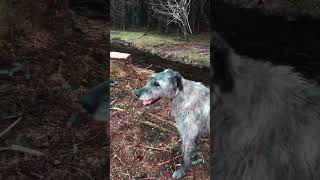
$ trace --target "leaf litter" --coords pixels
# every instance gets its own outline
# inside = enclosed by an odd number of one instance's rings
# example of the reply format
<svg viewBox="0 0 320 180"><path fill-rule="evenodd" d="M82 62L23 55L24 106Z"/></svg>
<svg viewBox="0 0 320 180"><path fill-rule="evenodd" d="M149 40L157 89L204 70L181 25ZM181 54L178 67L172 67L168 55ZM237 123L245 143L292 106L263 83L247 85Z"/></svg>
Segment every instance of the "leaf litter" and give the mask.
<svg viewBox="0 0 320 180"><path fill-rule="evenodd" d="M106 172L107 156L109 145L106 139L106 125L92 120L78 102L79 96L87 89L102 82L106 77L107 65L101 63L97 57L107 57L109 53L108 40L104 31L106 26L105 22L89 20L81 17L77 25L84 31L78 32L72 31L71 26L73 20L67 17L64 21L64 34L59 33L53 20L52 27L48 29L39 29L21 37L14 43L0 40L0 131L0 175L8 179L101 179ZM93 31L89 31L92 27Z"/></svg>

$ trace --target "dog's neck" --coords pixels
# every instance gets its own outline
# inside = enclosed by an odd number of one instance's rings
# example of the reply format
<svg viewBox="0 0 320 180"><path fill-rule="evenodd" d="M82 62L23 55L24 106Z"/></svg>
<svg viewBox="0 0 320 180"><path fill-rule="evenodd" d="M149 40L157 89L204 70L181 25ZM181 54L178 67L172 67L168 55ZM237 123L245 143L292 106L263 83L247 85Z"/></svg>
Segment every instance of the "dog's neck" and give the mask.
<svg viewBox="0 0 320 180"><path fill-rule="evenodd" d="M171 97L169 98L172 103L174 103L174 101L178 100L178 99L180 95L184 90L184 88L177 88L173 91L175 91ZM185 79L183 78L182 77L181 82L182 87L183 87L185 83Z"/></svg>

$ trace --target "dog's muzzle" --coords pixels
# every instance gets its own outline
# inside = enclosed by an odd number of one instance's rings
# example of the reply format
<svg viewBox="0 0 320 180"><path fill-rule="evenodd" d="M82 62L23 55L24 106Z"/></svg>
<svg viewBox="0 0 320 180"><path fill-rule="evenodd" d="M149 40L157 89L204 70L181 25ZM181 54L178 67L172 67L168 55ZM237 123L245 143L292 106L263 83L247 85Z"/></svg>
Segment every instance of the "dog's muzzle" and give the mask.
<svg viewBox="0 0 320 180"><path fill-rule="evenodd" d="M161 98L159 97L152 97L154 98L145 99L141 100L143 101L143 105L148 105L152 104ZM135 94L139 99L141 97L143 90L142 89L138 89L139 90L136 90Z"/></svg>

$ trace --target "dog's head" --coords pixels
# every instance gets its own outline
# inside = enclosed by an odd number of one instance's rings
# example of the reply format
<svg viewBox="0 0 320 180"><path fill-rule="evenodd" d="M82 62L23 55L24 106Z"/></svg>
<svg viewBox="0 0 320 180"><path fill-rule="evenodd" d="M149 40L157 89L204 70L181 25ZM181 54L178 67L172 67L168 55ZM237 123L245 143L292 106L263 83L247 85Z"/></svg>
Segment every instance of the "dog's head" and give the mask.
<svg viewBox="0 0 320 180"><path fill-rule="evenodd" d="M153 74L150 79L144 87L136 91L136 96L141 100L142 100L144 105L148 105L153 103L160 99L162 97L172 98L178 91L183 89L182 84L182 76L177 72L170 69L167 69L163 71L158 73Z"/></svg>

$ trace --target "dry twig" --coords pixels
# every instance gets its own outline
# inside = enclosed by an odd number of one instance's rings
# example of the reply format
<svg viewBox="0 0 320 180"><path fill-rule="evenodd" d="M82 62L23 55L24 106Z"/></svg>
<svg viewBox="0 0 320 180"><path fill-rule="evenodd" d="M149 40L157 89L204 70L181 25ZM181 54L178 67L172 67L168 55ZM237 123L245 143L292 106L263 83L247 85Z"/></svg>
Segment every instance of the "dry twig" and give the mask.
<svg viewBox="0 0 320 180"><path fill-rule="evenodd" d="M164 149L152 147L140 144L139 146L149 149L161 151L167 152L171 153L172 151Z"/></svg>
<svg viewBox="0 0 320 180"><path fill-rule="evenodd" d="M179 155L175 157L166 161L161 162L157 164L157 166L161 166L170 162L183 156L181 155Z"/></svg>
<svg viewBox="0 0 320 180"><path fill-rule="evenodd" d="M0 133L0 138L5 134L11 130L22 118L23 117L20 117L8 127L3 131Z"/></svg>
<svg viewBox="0 0 320 180"><path fill-rule="evenodd" d="M101 131L92 137L84 141L77 144L76 145L78 146L86 142L88 142L94 139L104 132L106 131L103 130Z"/></svg>
<svg viewBox="0 0 320 180"><path fill-rule="evenodd" d="M123 109L115 107L111 107L110 110L115 110L122 111L126 111Z"/></svg>
<svg viewBox="0 0 320 180"><path fill-rule="evenodd" d="M110 107L117 99L116 97L110 104Z"/></svg>
<svg viewBox="0 0 320 180"><path fill-rule="evenodd" d="M173 132L169 130L158 125L148 121L142 121L141 123L151 127L154 128L158 129L164 132L173 133Z"/></svg>
<svg viewBox="0 0 320 180"><path fill-rule="evenodd" d="M8 147L4 147L0 148L0 151L11 150L15 151L22 152L37 156L45 156L47 155L41 152L40 151L25 147L18 145L12 144L12 145Z"/></svg>
<svg viewBox="0 0 320 180"><path fill-rule="evenodd" d="M1 120L4 120L11 119L20 117L25 114L23 113L19 113L17 114L11 115L3 117L2 118Z"/></svg>
<svg viewBox="0 0 320 180"><path fill-rule="evenodd" d="M148 112L148 116L149 115L156 118L161 121L167 124L169 124L173 126L174 127L176 127L175 123L171 122L173 121L166 120L158 116Z"/></svg>

